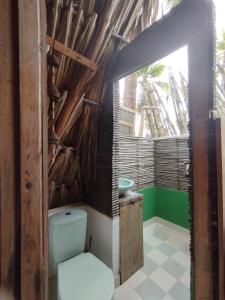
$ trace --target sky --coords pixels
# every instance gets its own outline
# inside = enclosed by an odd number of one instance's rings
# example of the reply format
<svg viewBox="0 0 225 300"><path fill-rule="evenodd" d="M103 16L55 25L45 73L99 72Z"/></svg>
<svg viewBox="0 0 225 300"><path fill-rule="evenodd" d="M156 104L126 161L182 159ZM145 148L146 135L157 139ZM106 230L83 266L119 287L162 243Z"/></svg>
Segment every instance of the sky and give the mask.
<svg viewBox="0 0 225 300"><path fill-rule="evenodd" d="M216 25L217 37L220 38L221 38L221 36L224 29L225 31L225 0L214 0L216 9Z"/></svg>
<svg viewBox="0 0 225 300"><path fill-rule="evenodd" d="M187 47L184 47L174 52L160 61L165 64L170 68L172 68L175 72L180 70L187 79L187 71L188 67L187 58ZM216 19L216 32L217 38L218 40L222 38L223 31L225 31L225 0L214 0L215 5Z"/></svg>

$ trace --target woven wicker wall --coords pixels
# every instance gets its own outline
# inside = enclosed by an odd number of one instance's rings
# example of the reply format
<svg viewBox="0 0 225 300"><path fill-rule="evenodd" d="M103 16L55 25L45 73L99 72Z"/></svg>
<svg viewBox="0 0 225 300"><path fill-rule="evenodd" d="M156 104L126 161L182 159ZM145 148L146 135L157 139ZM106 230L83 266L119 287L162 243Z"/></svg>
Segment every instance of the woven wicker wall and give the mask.
<svg viewBox="0 0 225 300"><path fill-rule="evenodd" d="M154 140L146 138L140 138L128 136L120 136L119 151L119 177L126 177L134 180L135 184L135 189L140 189L149 186L154 186Z"/></svg>
<svg viewBox="0 0 225 300"><path fill-rule="evenodd" d="M112 165L113 164L112 160L113 154L112 146L113 142L113 105L112 84L109 84L105 96L104 103L99 113L98 124L98 143L97 152L96 175L96 183L93 179L93 187L89 189L87 195L84 197L88 204L93 207L97 210L111 217L114 216L114 209L112 209L112 189L113 175L114 173Z"/></svg>
<svg viewBox="0 0 225 300"><path fill-rule="evenodd" d="M185 174L186 168L186 164L189 160L188 137L176 137L155 139L120 136L119 153L120 158L119 161L119 176L129 178L135 180L135 189L137 190L145 187L154 186L160 186L184 191L188 191L189 179Z"/></svg>
<svg viewBox="0 0 225 300"><path fill-rule="evenodd" d="M112 216L114 217L118 215L119 215L119 198L118 185L119 171L118 167L119 159L119 105L120 107L119 100L119 81L117 81L113 83L113 136L112 157Z"/></svg>
<svg viewBox="0 0 225 300"><path fill-rule="evenodd" d="M173 138L163 138L155 140L155 182L157 186L165 187L184 191L188 191L189 183L189 179L186 175L186 165L185 163L189 162L189 158L188 137L177 137Z"/></svg>

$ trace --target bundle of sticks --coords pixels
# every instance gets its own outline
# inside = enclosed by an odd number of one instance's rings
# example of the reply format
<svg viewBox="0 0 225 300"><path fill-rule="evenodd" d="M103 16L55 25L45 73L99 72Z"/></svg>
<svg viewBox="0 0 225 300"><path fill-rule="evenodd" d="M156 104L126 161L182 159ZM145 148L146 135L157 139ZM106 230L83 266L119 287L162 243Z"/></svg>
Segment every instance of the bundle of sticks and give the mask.
<svg viewBox="0 0 225 300"><path fill-rule="evenodd" d="M53 41L48 51L52 53L57 53L59 60L59 65L56 71L55 78L55 84L61 95L55 106L54 118L55 130L60 139L60 144L64 146L72 147L80 151L80 175L87 187L89 182L95 178L97 143L97 116L104 94L107 85L108 69L113 56L121 45L122 41L128 39L130 40L151 23L156 18L159 5L159 0L114 0L110 1L104 0L46 0L47 10L47 35ZM91 68L82 64L68 56L58 53L55 46L59 42L69 49L78 53L90 61L92 66L96 66L96 68ZM52 108L50 105L49 110L49 131L52 126ZM53 164L57 164L59 160L54 160ZM60 172L59 168L55 167L56 172ZM77 163L74 167L78 167Z"/></svg>

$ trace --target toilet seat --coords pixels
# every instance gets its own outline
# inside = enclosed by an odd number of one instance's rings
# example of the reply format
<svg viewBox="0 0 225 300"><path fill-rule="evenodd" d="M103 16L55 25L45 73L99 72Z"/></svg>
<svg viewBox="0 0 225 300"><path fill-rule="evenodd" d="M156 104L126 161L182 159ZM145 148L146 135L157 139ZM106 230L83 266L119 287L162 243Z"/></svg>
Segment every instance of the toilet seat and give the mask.
<svg viewBox="0 0 225 300"><path fill-rule="evenodd" d="M58 263L58 300L111 300L113 296L114 290L114 280L112 271L103 263L100 260L90 253L82 253L62 263Z"/></svg>

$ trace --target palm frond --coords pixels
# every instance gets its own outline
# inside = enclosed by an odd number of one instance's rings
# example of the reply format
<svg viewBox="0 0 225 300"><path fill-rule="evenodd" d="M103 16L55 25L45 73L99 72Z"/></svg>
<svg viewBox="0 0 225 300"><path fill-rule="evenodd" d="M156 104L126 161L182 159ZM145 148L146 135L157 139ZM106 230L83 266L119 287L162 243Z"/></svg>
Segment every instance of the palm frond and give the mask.
<svg viewBox="0 0 225 300"><path fill-rule="evenodd" d="M167 0L167 9L169 10L176 6L180 3L181 3L182 0Z"/></svg>

